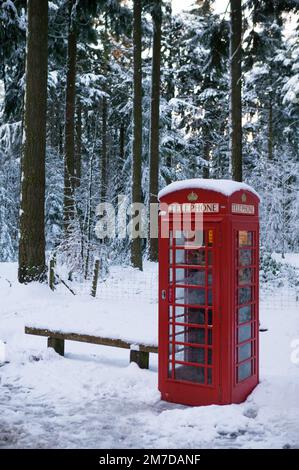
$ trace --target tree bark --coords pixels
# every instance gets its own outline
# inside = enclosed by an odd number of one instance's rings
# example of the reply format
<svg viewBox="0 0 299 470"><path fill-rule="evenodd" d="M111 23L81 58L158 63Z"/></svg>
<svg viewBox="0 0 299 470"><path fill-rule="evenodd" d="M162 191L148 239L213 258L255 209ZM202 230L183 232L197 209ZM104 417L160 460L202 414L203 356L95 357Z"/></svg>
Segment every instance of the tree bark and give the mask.
<svg viewBox="0 0 299 470"><path fill-rule="evenodd" d="M77 103L77 108L76 129L76 141L75 162L75 183L76 187L80 187L81 181L81 171L82 149L82 105L80 99L79 99Z"/></svg>
<svg viewBox="0 0 299 470"><path fill-rule="evenodd" d="M68 41L67 64L66 92L65 113L65 123L64 176L64 225L66 234L68 232L70 223L74 216L74 211L75 163L75 105L76 91L75 87L76 75L77 38L77 34L72 16L72 12L74 4L74 0L69 0L69 26Z"/></svg>
<svg viewBox="0 0 299 470"><path fill-rule="evenodd" d="M269 103L269 108L268 135L268 159L271 160L273 159L273 107L271 99Z"/></svg>
<svg viewBox="0 0 299 470"><path fill-rule="evenodd" d="M232 174L233 180L238 181L242 181L242 109L241 96L242 92L241 77L241 62L242 40L242 11L241 0L230 0L231 11L230 16L230 24L231 28L230 35L230 58L231 80L231 107L230 111L231 129L231 152Z"/></svg>
<svg viewBox="0 0 299 470"><path fill-rule="evenodd" d="M48 53L48 0L28 0L28 25L26 71L26 91L24 125L24 142L22 160L21 203L20 230L19 257L19 267L18 274L19 282L44 281L46 277L44 212L45 196L45 172L47 93Z"/></svg>
<svg viewBox="0 0 299 470"><path fill-rule="evenodd" d="M132 203L140 203L142 194L141 185L142 157L142 29L141 24L142 0L134 0L133 7L133 26L134 70L133 87L134 85L133 98L133 145L132 178ZM142 241L140 237L132 239L131 244L131 262L133 266L142 270Z"/></svg>
<svg viewBox="0 0 299 470"><path fill-rule="evenodd" d="M106 201L107 183L107 129L108 109L107 98L103 96L102 103L102 144L101 167L101 201L102 203Z"/></svg>
<svg viewBox="0 0 299 470"><path fill-rule="evenodd" d="M149 172L150 176L149 181L149 205L158 203L157 197L159 186L159 139L160 109L160 75L161 53L161 29L162 17L161 0L155 0L152 16L154 29L153 38L152 76L151 105L150 145L150 164ZM150 237L149 233L149 259L152 261L158 261L158 239L155 237Z"/></svg>

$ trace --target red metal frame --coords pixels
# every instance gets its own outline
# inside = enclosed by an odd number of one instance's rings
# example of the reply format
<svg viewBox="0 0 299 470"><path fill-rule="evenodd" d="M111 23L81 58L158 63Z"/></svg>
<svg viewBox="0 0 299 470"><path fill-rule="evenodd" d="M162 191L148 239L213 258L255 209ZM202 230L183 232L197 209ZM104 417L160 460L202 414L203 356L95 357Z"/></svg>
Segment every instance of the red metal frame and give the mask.
<svg viewBox="0 0 299 470"><path fill-rule="evenodd" d="M204 248L196 248L196 253L205 252L205 260L208 260L208 252L212 253L213 260L211 265L188 264L186 253L191 251L176 246L176 239L162 238L162 223L169 224L170 231L174 230L173 222L177 215L167 213L160 215L159 260L159 388L163 399L183 404L194 405L237 403L243 401L258 382L258 268L259 252L258 198L249 191L240 191L228 197L213 191L190 189L170 194L161 199L161 202L183 204L187 202L190 192L196 193L199 202L214 202L219 204L219 211L213 214L209 213L203 215L203 230L206 236L206 244ZM245 197L248 204L254 206L255 215L247 215L232 214L232 204L243 204ZM238 326L238 308L252 304L253 319ZM253 233L253 247L238 246L239 231ZM244 267L239 265L239 253L249 250L253 254L252 263ZM252 326L252 337L238 343L237 331L246 331L247 324ZM243 289L242 294L246 296L251 288L251 300L245 305L238 305L239 289ZM245 376L250 360L253 365L252 375L239 381L237 375L238 367ZM252 345L251 359L238 360L238 348L242 347L244 358L247 352L248 344ZM241 269L247 283L248 269L252 269L252 276L249 283L238 284L238 274ZM177 263L175 254L179 251L185 253L184 260ZM176 289L182 289L183 301L176 301ZM204 294L204 303L194 303L190 296L197 298ZM193 279L197 278L197 283L190 284L190 280L186 279L187 272ZM209 305L208 291L212 292L212 305ZM176 308L181 308L181 317L175 316ZM209 246L209 230L213 238L213 244ZM176 273L183 274L183 278L177 282ZM209 284L209 274L212 275L212 285ZM194 221L194 214L190 214L190 219ZM208 319L212 311L212 322ZM173 278L168 278L171 271ZM199 280L204 277L204 284ZM177 331L182 331L179 338ZM207 339L212 336L212 343ZM200 277L199 272L206 275Z"/></svg>

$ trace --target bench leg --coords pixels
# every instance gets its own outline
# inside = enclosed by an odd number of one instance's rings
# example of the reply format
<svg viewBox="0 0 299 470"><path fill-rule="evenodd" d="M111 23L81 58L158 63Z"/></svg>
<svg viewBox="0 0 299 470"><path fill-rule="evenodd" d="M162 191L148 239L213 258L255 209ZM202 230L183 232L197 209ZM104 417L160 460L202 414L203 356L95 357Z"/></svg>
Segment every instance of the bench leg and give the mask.
<svg viewBox="0 0 299 470"><path fill-rule="evenodd" d="M64 356L64 340L51 337L48 337L48 347L53 348L59 355Z"/></svg>
<svg viewBox="0 0 299 470"><path fill-rule="evenodd" d="M147 352L138 351L134 350L130 350L130 362L134 362L142 369L148 369L149 367L149 353Z"/></svg>

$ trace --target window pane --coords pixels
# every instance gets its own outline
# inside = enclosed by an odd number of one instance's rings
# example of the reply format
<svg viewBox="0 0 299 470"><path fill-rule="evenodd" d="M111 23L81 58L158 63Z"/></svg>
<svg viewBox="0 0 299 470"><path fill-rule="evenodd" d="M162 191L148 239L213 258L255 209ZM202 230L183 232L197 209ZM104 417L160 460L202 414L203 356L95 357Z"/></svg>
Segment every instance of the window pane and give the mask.
<svg viewBox="0 0 299 470"><path fill-rule="evenodd" d="M171 306L169 306L169 320L172 320L173 314L173 307Z"/></svg>
<svg viewBox="0 0 299 470"><path fill-rule="evenodd" d="M203 383L205 382L204 373L204 367L188 366L179 364L175 364L175 379L178 380L183 380L198 383Z"/></svg>
<svg viewBox="0 0 299 470"><path fill-rule="evenodd" d="M245 246L252 246L253 237L253 233L252 232L244 231L239 231L239 245L240 247Z"/></svg>
<svg viewBox="0 0 299 470"><path fill-rule="evenodd" d="M205 251L203 250L187 249L185 250L179 249L177 250L176 251L176 263L178 264L197 265L201 266L205 266Z"/></svg>
<svg viewBox="0 0 299 470"><path fill-rule="evenodd" d="M191 246L192 244L196 246L196 247L200 246L204 246L204 233L201 231L196 231L194 234L194 231L175 231L176 246L179 247L179 246L186 247Z"/></svg>
<svg viewBox="0 0 299 470"><path fill-rule="evenodd" d="M213 323L213 319L212 310L208 310L208 325L212 325Z"/></svg>
<svg viewBox="0 0 299 470"><path fill-rule="evenodd" d="M213 305L213 302L212 291L210 288L208 291L208 304L209 306Z"/></svg>
<svg viewBox="0 0 299 470"><path fill-rule="evenodd" d="M252 344L250 343L248 343L243 345L238 348L238 362L240 362L251 357L252 355Z"/></svg>
<svg viewBox="0 0 299 470"><path fill-rule="evenodd" d="M239 265L242 266L247 266L252 264L252 250L248 249L241 249L239 252Z"/></svg>
<svg viewBox="0 0 299 470"><path fill-rule="evenodd" d="M179 284L187 284L187 285L191 284L196 285L205 286L205 271L203 270L193 269L177 268L176 271L176 283Z"/></svg>
<svg viewBox="0 0 299 470"><path fill-rule="evenodd" d="M210 286L212 285L213 277L211 270L210 272L209 270L208 277L208 285Z"/></svg>
<svg viewBox="0 0 299 470"><path fill-rule="evenodd" d="M212 370L213 369L209 368L207 370L207 382L209 385L212 384Z"/></svg>
<svg viewBox="0 0 299 470"><path fill-rule="evenodd" d="M208 331L208 345L212 345L212 331L210 328Z"/></svg>
<svg viewBox="0 0 299 470"><path fill-rule="evenodd" d="M203 308L178 307L175 307L176 319L177 322L185 323L200 324L204 324L205 322L205 309Z"/></svg>
<svg viewBox="0 0 299 470"><path fill-rule="evenodd" d="M238 380L239 382L251 376L252 374L252 363L253 362L249 361L242 364L238 367Z"/></svg>
<svg viewBox="0 0 299 470"><path fill-rule="evenodd" d="M251 338L251 325L244 325L240 327L239 326L239 331L238 342L240 343L247 340Z"/></svg>
<svg viewBox="0 0 299 470"><path fill-rule="evenodd" d="M172 264L173 262L173 253L172 249L170 249L169 254L169 264Z"/></svg>
<svg viewBox="0 0 299 470"><path fill-rule="evenodd" d="M205 349L203 348L199 348L187 346L181 346L181 348L175 355L175 360L178 361L190 362L195 363L204 364L205 362Z"/></svg>
<svg viewBox="0 0 299 470"><path fill-rule="evenodd" d="M173 270L171 267L169 270L169 282L172 283L173 281Z"/></svg>
<svg viewBox="0 0 299 470"><path fill-rule="evenodd" d="M211 365L212 365L212 349L208 349L208 364Z"/></svg>
<svg viewBox="0 0 299 470"><path fill-rule="evenodd" d="M213 262L213 255L211 251L208 251L208 265L211 266Z"/></svg>
<svg viewBox="0 0 299 470"><path fill-rule="evenodd" d="M248 306L240 307L239 310L239 323L244 323L250 321L252 318L251 309L252 311L252 305L246 305Z"/></svg>
<svg viewBox="0 0 299 470"><path fill-rule="evenodd" d="M201 344L205 344L205 329L201 328L194 328L180 325L176 325L176 332L175 341L178 342L188 343Z"/></svg>
<svg viewBox="0 0 299 470"><path fill-rule="evenodd" d="M176 288L175 291L176 291L175 298L177 303L180 303L194 305L205 305L205 289L197 288Z"/></svg>
<svg viewBox="0 0 299 470"><path fill-rule="evenodd" d="M250 284L252 281L252 276L253 272L252 268L242 268L244 269L239 269L238 276L239 285L241 285Z"/></svg>
<svg viewBox="0 0 299 470"><path fill-rule="evenodd" d="M248 287L244 288L240 288L239 291L238 300L239 304L244 304L250 302L252 299L252 291L251 287Z"/></svg>
<svg viewBox="0 0 299 470"><path fill-rule="evenodd" d="M186 322L188 323L197 324L204 324L205 322L205 309L201 308L196 309L192 308L189 308L187 314Z"/></svg>

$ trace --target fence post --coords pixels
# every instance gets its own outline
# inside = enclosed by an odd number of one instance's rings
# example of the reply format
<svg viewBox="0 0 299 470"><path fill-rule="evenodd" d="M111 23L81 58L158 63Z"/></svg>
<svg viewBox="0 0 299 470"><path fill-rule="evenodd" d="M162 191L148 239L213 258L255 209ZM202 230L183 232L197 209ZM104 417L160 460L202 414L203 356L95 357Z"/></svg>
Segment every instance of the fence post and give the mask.
<svg viewBox="0 0 299 470"><path fill-rule="evenodd" d="M92 286L91 295L92 297L96 297L97 288L99 273L100 264L100 260L98 259L96 259L95 264L93 276Z"/></svg>
<svg viewBox="0 0 299 470"><path fill-rule="evenodd" d="M53 255L50 259L49 266L49 286L52 291L56 290L55 289L55 274L56 260L56 256L54 253Z"/></svg>

